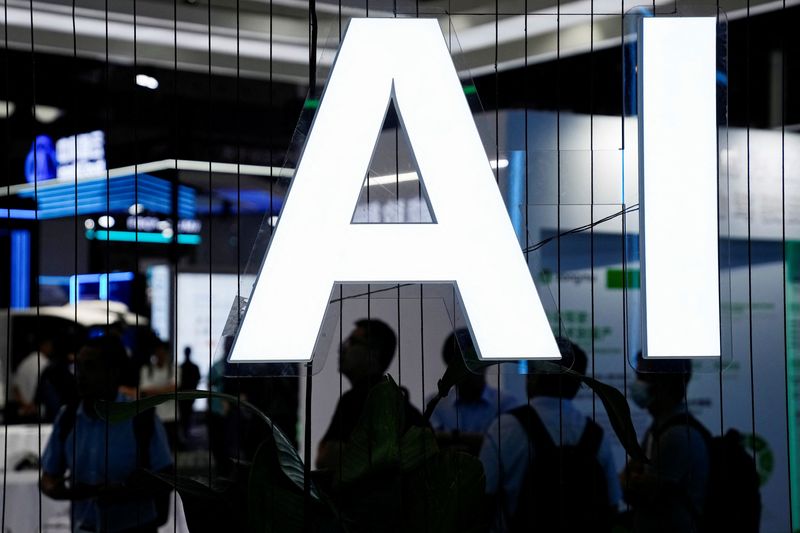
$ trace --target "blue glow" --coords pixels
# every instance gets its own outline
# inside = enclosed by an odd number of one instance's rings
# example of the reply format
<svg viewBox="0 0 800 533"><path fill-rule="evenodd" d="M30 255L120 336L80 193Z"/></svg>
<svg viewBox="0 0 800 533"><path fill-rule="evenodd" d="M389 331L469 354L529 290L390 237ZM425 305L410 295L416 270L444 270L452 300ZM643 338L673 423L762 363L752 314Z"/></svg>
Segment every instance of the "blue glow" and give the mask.
<svg viewBox="0 0 800 533"><path fill-rule="evenodd" d="M25 177L27 182L41 181L53 179L57 177L57 171L56 150L52 139L45 135L40 135L35 138L26 157L25 164Z"/></svg>
<svg viewBox="0 0 800 533"><path fill-rule="evenodd" d="M109 291L109 276L106 274L101 274L98 281L99 287L99 300L107 300Z"/></svg>
<svg viewBox="0 0 800 533"><path fill-rule="evenodd" d="M80 300L80 290L81 286L91 284L98 284L98 298L101 300L107 300L110 292L110 286L112 283L125 282L129 282L133 280L135 276L133 272L114 272L110 273L93 273L74 275L68 277L68 281L70 289L70 303L75 303Z"/></svg>
<svg viewBox="0 0 800 533"><path fill-rule="evenodd" d="M11 209L0 209L0 218L13 219L32 220L36 219L37 213L35 210Z"/></svg>
<svg viewBox="0 0 800 533"><path fill-rule="evenodd" d="M524 211L526 203L525 194L525 184L526 180L525 163L525 151L512 151L509 158L507 196L507 202L510 218L519 242L524 242Z"/></svg>
<svg viewBox="0 0 800 533"><path fill-rule="evenodd" d="M137 179L135 175L122 176L77 183L77 206L76 202L76 183L66 183L43 188L37 192L31 189L19 193L21 197L31 198L35 196L38 202L39 217L43 219L74 216L109 212L127 212L128 208L135 203L142 204L147 211L163 214L172 214L172 186L168 181L146 174L140 174ZM196 194L194 190L184 185L178 185L178 218L195 218L196 210Z"/></svg>
<svg viewBox="0 0 800 533"><path fill-rule="evenodd" d="M519 242L524 242L525 233L524 214L527 202L525 196L526 171L525 164L525 151L513 151L510 153L507 177L508 182L507 189L507 203L509 214L514 230ZM518 374L527 374L528 367L526 359L518 362Z"/></svg>
<svg viewBox="0 0 800 533"><path fill-rule="evenodd" d="M10 308L25 308L30 306L30 255L31 249L30 236L30 232L26 230L15 230L11 232L11 267Z"/></svg>
<svg viewBox="0 0 800 533"><path fill-rule="evenodd" d="M39 285L64 286L69 285L70 281L70 276L59 276L43 275L39 275Z"/></svg>
<svg viewBox="0 0 800 533"><path fill-rule="evenodd" d="M135 242L144 243L167 244L173 242L173 237L166 237L159 233L151 233L124 231L108 230L86 230L86 239L104 241ZM201 236L193 234L177 234L177 240L178 244L197 245L201 243Z"/></svg>

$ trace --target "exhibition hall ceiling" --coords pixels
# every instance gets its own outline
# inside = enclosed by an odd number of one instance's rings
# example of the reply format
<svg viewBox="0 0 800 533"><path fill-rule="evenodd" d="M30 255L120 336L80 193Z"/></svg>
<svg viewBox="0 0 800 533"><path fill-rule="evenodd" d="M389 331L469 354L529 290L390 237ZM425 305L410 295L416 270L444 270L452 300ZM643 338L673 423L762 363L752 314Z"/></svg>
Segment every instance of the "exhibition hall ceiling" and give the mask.
<svg viewBox="0 0 800 533"><path fill-rule="evenodd" d="M208 73L210 62L212 73L266 79L305 84L308 80L309 42L309 3L305 0L211 0L211 7L206 0L122 0L111 2L100 0L51 0L45 1L7 0L7 36L10 49L30 50L32 36L36 51L105 60L106 56L113 62ZM645 3L632 0L578 0L563 2L548 0L352 0L320 0L316 3L319 26L317 60L320 80L324 80L338 44L339 32L351 17L437 16L452 48L456 64L463 76L475 76L500 71L618 45L620 41L620 14ZM745 3L731 0L719 4L731 20L745 15ZM751 14L780 9L784 2L756 0L749 3ZM673 1L656 0L656 9L666 13L672 9Z"/></svg>

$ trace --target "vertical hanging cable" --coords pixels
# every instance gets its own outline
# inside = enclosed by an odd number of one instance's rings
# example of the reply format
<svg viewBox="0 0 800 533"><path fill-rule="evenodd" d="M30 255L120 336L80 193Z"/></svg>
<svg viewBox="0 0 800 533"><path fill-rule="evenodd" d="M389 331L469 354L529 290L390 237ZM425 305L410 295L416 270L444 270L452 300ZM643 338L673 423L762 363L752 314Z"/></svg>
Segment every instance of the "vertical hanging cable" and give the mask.
<svg viewBox="0 0 800 533"><path fill-rule="evenodd" d="M495 108L495 161L499 163L499 108L500 104L499 91L499 72L498 68L499 58L499 0L495 0L494 5L495 38L494 47L494 62L493 66L494 70ZM502 420L499 411L500 407L501 373L500 367L498 366L496 382L497 390L498 407L497 426L497 454L498 476L498 487L503 487L504 479L504 475L502 459ZM499 164L496 164L497 169L495 178L498 183L500 173ZM504 502L500 502L498 508L504 508ZM503 495L503 490L499 492Z"/></svg>
<svg viewBox="0 0 800 533"><path fill-rule="evenodd" d="M36 148L36 101L36 71L34 13L33 0L29 0L30 18L30 45L32 94L32 121L31 125L33 141L34 181L34 229L32 242L34 243L29 252L37 261L31 263L36 265L32 270L31 296L34 298L36 310L35 327L36 350L37 356L37 384L41 374L41 354L40 345L42 338L40 315L38 273L41 268L38 251L41 237L39 216L38 165L38 154ZM37 453L39 460L37 467L37 478L40 485L42 474L41 461L42 451L41 400L37 397L35 401L37 425ZM42 526L42 493L38 491L38 526L40 533Z"/></svg>
<svg viewBox="0 0 800 533"><path fill-rule="evenodd" d="M792 462L791 457L793 448L798 446L798 442L792 442L790 428L793 422L789 418L792 412L790 405L793 400L790 396L790 364L794 365L795 361L789 361L789 334L788 327L795 327L789 324L787 318L787 299L786 210L785 142L786 126L786 57L787 52L786 41L786 17L782 16L780 21L781 93L781 216L782 257L783 271L784 333L784 365L786 404L787 469L788 474L787 478L788 510L788 530L791 531L794 525L795 518L794 514L795 508L794 502L798 496L794 491L794 484L792 480ZM785 15L786 1L782 0L781 8Z"/></svg>
<svg viewBox="0 0 800 533"><path fill-rule="evenodd" d="M110 126L110 109L111 105L110 84L109 39L109 23L108 0L104 0L104 89L105 93L104 110L105 144L106 158L110 160L108 156L111 135ZM105 255L105 279L101 278L100 283L105 283L106 301L106 321L105 334L110 335L110 313L108 289L110 266L110 238L106 238L104 247ZM110 456L109 448L110 436L110 424L108 417L104 417L105 439L104 454L104 487L108 488L109 484ZM110 173L106 165L105 180L106 203L105 208L106 221L110 219Z"/></svg>
<svg viewBox="0 0 800 533"><path fill-rule="evenodd" d="M305 517L310 517L311 495L311 430L313 366L313 361L305 364L306 370L304 440L304 501L306 508ZM317 66L316 62L318 34L316 4L316 0L309 0L309 95L313 98L316 93L316 74ZM305 518L304 526L307 531L311 530L311 521Z"/></svg>
<svg viewBox="0 0 800 533"><path fill-rule="evenodd" d="M6 59L4 62L5 108L4 135L5 139L3 155L6 180L6 196L10 196L11 178L9 159L10 135L10 122L8 118L10 114L10 90L9 63L11 59L8 44L8 0L3 0L4 18L4 51ZM0 531L6 531L7 472L8 468L8 419L7 414L4 418L3 430L3 462L2 485L3 489L2 502L2 508L0 512ZM11 305L6 314L5 361L0 361L5 366L4 385L4 406L8 406L10 397L11 349ZM6 216L8 233L11 234L12 226L10 212Z"/></svg>
<svg viewBox="0 0 800 533"><path fill-rule="evenodd" d="M627 243L626 238L627 226L626 222L627 218L624 213L621 218L621 237L620 241L621 247L622 277L622 327L623 331L622 348L622 372L623 380L622 393L627 403L628 395L627 379L628 375L628 312L627 299L628 289L627 264ZM631 73L623 74L623 81L621 95L620 130L621 134L620 143L624 163L625 143L625 121L627 78ZM625 0L620 0L620 48L622 52L622 68L625 73ZM626 205L624 168L622 173L620 197L624 209ZM624 457L625 465L623 471L626 477L624 483L628 483L628 468L630 457L626 450ZM630 505L626 500L625 505L626 511L630 511Z"/></svg>
<svg viewBox="0 0 800 533"><path fill-rule="evenodd" d="M212 90L212 0L207 0L207 59L208 63L207 80L207 135L206 152L208 159L208 209L207 224L208 246L208 266L209 270L208 281L208 291L209 295L208 302L209 310L208 323L209 333L213 332L213 308L212 304L213 288L213 232L212 228L213 214L213 176L212 172L213 128L212 111L213 107ZM213 423L214 415L212 407L214 403L212 396L212 372L214 364L212 343L208 345L208 368L206 382L208 393L206 412L206 427L208 442L208 458L207 473L210 485L213 479L212 457L216 436L211 433L215 433L220 430ZM218 343L222 344L222 334Z"/></svg>
<svg viewBox="0 0 800 533"><path fill-rule="evenodd" d="M177 0L173 0L173 64L172 93L173 103L172 124L174 168L171 183L171 220L173 231L169 244L173 270L172 295L172 353L171 357L173 394L173 421L172 425L173 459L172 474L174 486L177 486L178 472L177 449L178 438L177 387L178 316L178 303L179 299L178 288L178 259L179 255L178 240L178 214L179 176L178 164L180 144L179 121L180 99L178 95L178 34L177 30L178 20ZM172 496L173 531L177 533L177 491L173 491Z"/></svg>
<svg viewBox="0 0 800 533"><path fill-rule="evenodd" d="M719 434L723 436L725 427L724 422L724 400L723 373L724 362L722 359L725 353L721 353L720 363L718 366L718 382L719 404ZM716 0L715 7L715 14L717 21L717 28L719 28L720 20L720 4L719 0ZM719 126L717 129L717 147L718 153L720 148L719 141ZM726 146L728 145L727 136L727 125L728 121L726 112L725 128L726 126ZM720 177L719 164L717 164L718 178L718 185ZM727 178L727 172L729 167L726 160L726 180ZM727 180L726 182L726 189L727 187ZM724 348L724 343L722 345Z"/></svg>
<svg viewBox="0 0 800 533"><path fill-rule="evenodd" d="M134 195L133 210L134 222L133 271L138 273L139 263L139 222L140 212L138 191L139 187L139 157L138 118L139 114L138 101L138 87L136 83L136 77L138 73L137 20L137 0L133 0L132 6L133 24L133 86L132 104L133 112L132 119L134 162ZM140 346L139 339L139 308L134 310L135 329L134 344L132 351L134 365L138 362ZM140 382L136 375L135 386L135 394L136 416L140 415ZM136 438L134 444L137 468L146 467L141 462L140 444ZM136 516L137 527L141 527L141 512L137 505Z"/></svg>
<svg viewBox="0 0 800 533"><path fill-rule="evenodd" d="M747 205L747 257L748 279L748 338L751 406L751 435L756 436L755 391L753 342L752 269L752 262L751 205L751 166L750 133L751 122L750 105L751 92L750 87L750 77L751 73L750 64L750 0L747 0L746 7L745 47L746 51L746 63L745 67L746 79L746 163ZM753 460L757 461L755 446L753 446L752 454Z"/></svg>
<svg viewBox="0 0 800 533"><path fill-rule="evenodd" d="M596 379L595 338L595 256L594 213L594 123L594 6L594 0L590 0L590 46L589 59L590 63L589 70L589 153L590 175L590 204L589 208L590 236L589 260L590 264L590 314L591 318L590 327L591 377ZM592 390L592 420L596 422L596 394Z"/></svg>
<svg viewBox="0 0 800 533"><path fill-rule="evenodd" d="M74 304L74 322L78 324L78 277L79 273L78 258L78 234L79 230L78 205L79 196L78 189L78 168L77 163L74 167L73 179L74 183L74 266L74 277L72 281L76 297ZM73 152L77 158L78 105L75 87L77 81L73 76L72 83L73 87L72 96L73 111L75 114L73 120ZM77 67L77 53L76 0L72 0L71 10L72 28L72 42L73 64ZM72 431L72 464L77 466L77 446L78 424L74 424ZM76 512L75 505L70 505L70 524L74 524L76 520ZM70 474L71 486L76 486L77 480L76 468L72 468ZM77 383L79 369L76 360L75 369L75 379ZM77 350L74 356L77 360Z"/></svg>

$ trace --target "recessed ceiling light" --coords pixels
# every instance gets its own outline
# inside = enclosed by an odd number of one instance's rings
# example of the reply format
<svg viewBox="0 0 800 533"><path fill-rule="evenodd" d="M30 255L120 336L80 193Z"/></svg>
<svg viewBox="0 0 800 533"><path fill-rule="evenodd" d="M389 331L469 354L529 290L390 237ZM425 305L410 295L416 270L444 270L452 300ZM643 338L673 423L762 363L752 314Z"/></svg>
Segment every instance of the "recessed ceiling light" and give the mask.
<svg viewBox="0 0 800 533"><path fill-rule="evenodd" d="M54 106L42 105L36 104L33 109L34 116L37 121L41 123L48 124L58 120L63 115L64 111Z"/></svg>
<svg viewBox="0 0 800 533"><path fill-rule="evenodd" d="M158 79L144 74L136 74L136 83L138 86L153 90L157 89L159 85Z"/></svg>
<svg viewBox="0 0 800 533"><path fill-rule="evenodd" d="M12 102L4 100L0 100L0 119L4 119L9 117L14 114L15 108L15 104Z"/></svg>

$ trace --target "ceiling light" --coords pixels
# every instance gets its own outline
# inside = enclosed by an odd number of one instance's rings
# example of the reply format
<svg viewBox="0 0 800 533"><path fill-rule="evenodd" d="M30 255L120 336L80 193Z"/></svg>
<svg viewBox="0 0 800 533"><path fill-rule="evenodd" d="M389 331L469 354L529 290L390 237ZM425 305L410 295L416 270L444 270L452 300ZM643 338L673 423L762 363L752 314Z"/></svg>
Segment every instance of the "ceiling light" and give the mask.
<svg viewBox="0 0 800 533"><path fill-rule="evenodd" d="M144 74L136 74L136 83L138 86L153 90L157 89L159 85L158 79Z"/></svg>
<svg viewBox="0 0 800 533"><path fill-rule="evenodd" d="M509 165L509 161L506 159L500 159L498 160L490 160L490 165L492 169L501 169L505 168Z"/></svg>
<svg viewBox="0 0 800 533"><path fill-rule="evenodd" d="M4 119L9 117L14 114L15 108L15 104L12 102L4 100L0 100L0 119Z"/></svg>
<svg viewBox="0 0 800 533"><path fill-rule="evenodd" d="M51 123L59 119L64 113L61 109L51 106L37 104L33 108L34 117L39 122L45 124Z"/></svg>

